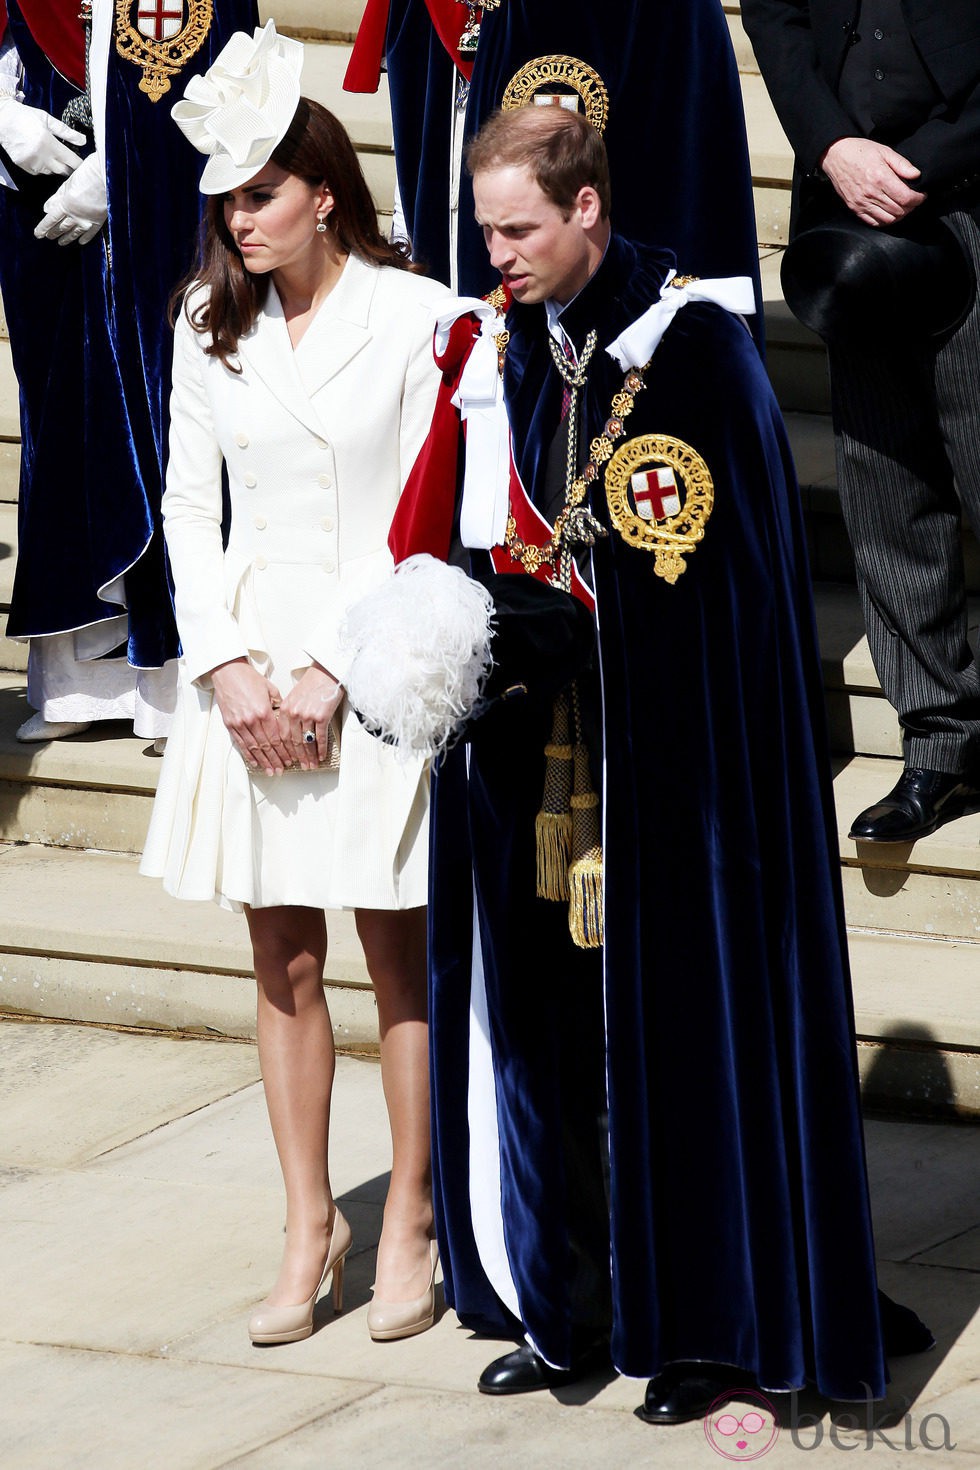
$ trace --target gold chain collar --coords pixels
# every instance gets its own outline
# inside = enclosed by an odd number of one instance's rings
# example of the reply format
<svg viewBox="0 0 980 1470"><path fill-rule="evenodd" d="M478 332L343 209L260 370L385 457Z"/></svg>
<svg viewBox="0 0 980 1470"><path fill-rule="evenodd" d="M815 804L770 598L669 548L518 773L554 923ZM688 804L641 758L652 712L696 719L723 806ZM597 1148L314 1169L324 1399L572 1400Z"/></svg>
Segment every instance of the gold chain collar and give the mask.
<svg viewBox="0 0 980 1470"><path fill-rule="evenodd" d="M583 540L590 545L598 533L605 535L584 505L588 488L598 477L601 467L612 455L615 442L624 435L626 421L632 412L635 398L646 386L644 374L649 366L648 362L641 368L632 368L626 373L622 388L612 399L611 412L602 433L591 440L589 458L581 473L567 487L565 504L555 521L551 538L542 545L527 543L518 536L515 518L509 515L505 535L505 544L512 560L519 561L524 571L532 576L544 566L550 566L554 571L563 570L561 562L570 558L571 544Z"/></svg>
<svg viewBox="0 0 980 1470"><path fill-rule="evenodd" d="M532 576L546 565L559 574L558 584L566 587L571 571L571 549L574 544L592 545L597 537L607 534L584 505L587 490L599 475L601 466L611 458L616 441L624 436L626 420L632 412L635 398L646 386L644 375L651 365L649 360L641 367L627 370L622 389L612 398L611 413L602 432L591 441L589 459L580 475L575 478L572 460L574 445L570 436L565 505L555 521L551 538L543 544L526 543L517 533L516 520L512 514L508 517L504 540L511 559L520 562L524 571ZM570 366L557 350L553 339L549 338L553 359L563 379L571 384L566 372ZM496 338L502 374L509 333L503 330ZM502 311L506 300L502 288L498 288L485 299ZM699 279L695 274L672 278L670 285L679 289Z"/></svg>

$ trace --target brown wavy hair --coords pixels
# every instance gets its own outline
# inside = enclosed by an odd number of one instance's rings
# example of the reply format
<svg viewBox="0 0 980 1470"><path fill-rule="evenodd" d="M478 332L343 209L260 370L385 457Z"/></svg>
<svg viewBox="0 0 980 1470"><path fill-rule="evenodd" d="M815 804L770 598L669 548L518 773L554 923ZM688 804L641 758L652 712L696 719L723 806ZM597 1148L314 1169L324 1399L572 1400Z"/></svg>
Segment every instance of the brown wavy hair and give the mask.
<svg viewBox="0 0 980 1470"><path fill-rule="evenodd" d="M288 131L271 156L270 162L315 186L327 183L335 201L328 222L341 248L369 262L412 271L421 269L410 261L408 244L387 242L379 231L374 203L349 135L337 118L319 103L302 97ZM231 360L237 353L238 339L252 327L270 289L268 276L249 274L224 220L224 195L208 197L197 264L175 291L171 303L171 320L182 306L194 331L212 337L205 354L217 357L234 372L242 369ZM188 293L190 287L206 288L204 299L192 307Z"/></svg>

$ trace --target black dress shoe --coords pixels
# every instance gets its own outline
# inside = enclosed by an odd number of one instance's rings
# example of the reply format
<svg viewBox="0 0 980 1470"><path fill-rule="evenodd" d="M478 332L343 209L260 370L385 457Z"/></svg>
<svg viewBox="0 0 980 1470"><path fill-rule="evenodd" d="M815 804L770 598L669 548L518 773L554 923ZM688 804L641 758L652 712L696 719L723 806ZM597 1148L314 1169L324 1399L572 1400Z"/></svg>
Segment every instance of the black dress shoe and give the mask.
<svg viewBox="0 0 980 1470"><path fill-rule="evenodd" d="M965 807L980 797L980 791L960 775L912 767L906 768L892 791L880 801L863 811L854 821L848 835L853 840L875 842L902 842L913 841L934 831L943 823L963 814Z"/></svg>
<svg viewBox="0 0 980 1470"><path fill-rule="evenodd" d="M703 1418L708 1410L725 1391L727 1385L717 1378L692 1374L683 1376L667 1370L649 1381L643 1405L637 1412L646 1423L672 1425Z"/></svg>
<svg viewBox="0 0 980 1470"><path fill-rule="evenodd" d="M478 1380L478 1390L484 1394L500 1395L530 1392L566 1385L582 1379L599 1366L602 1359L598 1350L581 1357L570 1369L560 1369L550 1366L529 1345L523 1345L490 1363Z"/></svg>
<svg viewBox="0 0 980 1470"><path fill-rule="evenodd" d="M929 1351L935 1347L936 1340L932 1332L912 1309L894 1301L879 1289L878 1300L881 1323L883 1345L886 1357L911 1355Z"/></svg>

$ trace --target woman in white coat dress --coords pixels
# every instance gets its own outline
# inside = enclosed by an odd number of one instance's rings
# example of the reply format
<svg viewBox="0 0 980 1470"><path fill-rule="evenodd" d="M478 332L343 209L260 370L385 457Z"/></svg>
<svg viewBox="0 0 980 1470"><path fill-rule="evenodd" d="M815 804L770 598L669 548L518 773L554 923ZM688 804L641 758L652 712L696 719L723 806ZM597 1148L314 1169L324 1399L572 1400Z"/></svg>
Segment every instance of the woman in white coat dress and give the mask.
<svg viewBox="0 0 980 1470"><path fill-rule="evenodd" d="M316 104L300 98L287 133L258 169L213 155L201 186L211 198L201 265L177 315L170 462L163 512L183 651L177 715L163 767L143 867L179 896L245 907L254 953L261 1071L286 1190L286 1236L279 1278L248 1324L253 1343L290 1342L310 1334L316 1297L331 1271L335 1309L342 1304L343 1264L352 1236L331 1195L326 1152L335 1049L322 983L327 944L324 907L352 907L378 1002L383 1080L393 1139L393 1163L368 1326L376 1339L421 1332L433 1322L435 1265L429 1164L425 944L428 772L367 735L344 703L341 627L346 607L391 572L386 536L398 497L429 423L438 383L431 352L432 306L447 293L411 272L403 255L378 234L374 207L350 141L337 119ZM227 472L231 510L227 549L222 549L222 465ZM340 769L326 766L330 722L340 726Z"/></svg>

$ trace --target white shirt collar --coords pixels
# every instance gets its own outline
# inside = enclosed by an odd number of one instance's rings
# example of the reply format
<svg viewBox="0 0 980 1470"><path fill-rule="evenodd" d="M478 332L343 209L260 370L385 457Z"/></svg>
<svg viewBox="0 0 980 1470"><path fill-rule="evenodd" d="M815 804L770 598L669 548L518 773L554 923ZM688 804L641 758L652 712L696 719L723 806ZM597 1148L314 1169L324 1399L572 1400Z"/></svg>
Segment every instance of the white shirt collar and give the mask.
<svg viewBox="0 0 980 1470"><path fill-rule="evenodd" d="M599 264L580 290L567 303L559 304L552 297L545 300L547 328L550 335L564 351L567 344L571 351L573 361L577 362L578 356L577 350L559 320L563 312L568 309L595 276L605 259L612 236L611 230Z"/></svg>

